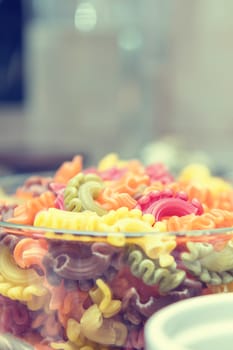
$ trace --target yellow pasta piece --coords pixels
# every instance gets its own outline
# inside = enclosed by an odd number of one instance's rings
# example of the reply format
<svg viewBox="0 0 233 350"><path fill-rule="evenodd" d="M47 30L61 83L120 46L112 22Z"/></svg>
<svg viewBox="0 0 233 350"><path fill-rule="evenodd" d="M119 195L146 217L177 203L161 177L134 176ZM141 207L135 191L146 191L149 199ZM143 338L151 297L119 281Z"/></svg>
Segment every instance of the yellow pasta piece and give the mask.
<svg viewBox="0 0 233 350"><path fill-rule="evenodd" d="M189 183L190 184L197 185L200 187L207 188L211 190L212 194L217 195L221 193L221 192L228 191L232 190L232 185L228 182L218 177L212 176L210 170L205 165L199 164L191 164L183 169L178 179L181 182Z"/></svg>
<svg viewBox="0 0 233 350"><path fill-rule="evenodd" d="M25 270L18 267L15 263L11 254L10 253L8 248L4 246L0 246L0 270L3 277L4 278L12 282L12 283L16 283L28 285L34 283L39 280L38 279L38 274L32 269L25 269Z"/></svg>
<svg viewBox="0 0 233 350"><path fill-rule="evenodd" d="M159 259L159 262L161 267L165 267L170 265L174 262L174 258L170 253L175 249L176 245L176 237L171 235L164 235L159 233L155 233L152 235L146 235L135 239L135 244L136 244L141 247L147 256L152 259Z"/></svg>
<svg viewBox="0 0 233 350"><path fill-rule="evenodd" d="M101 312L96 304L94 304L87 309L83 315L80 321L81 329L82 332L86 338L99 344L108 345L124 346L127 336L127 327L121 322L116 321L112 319L104 319Z"/></svg>
<svg viewBox="0 0 233 350"><path fill-rule="evenodd" d="M107 236L107 241L110 245L118 247L122 247L125 246L127 239L126 240L126 235L124 233L118 232L116 233L109 233Z"/></svg>
<svg viewBox="0 0 233 350"><path fill-rule="evenodd" d="M49 310L49 305L50 295L51 294L47 293L41 296L32 295L30 299L27 301L27 305L28 309L33 310L31 311L36 311L42 309L43 309L46 314L47 312L47 314L51 312L50 308Z"/></svg>
<svg viewBox="0 0 233 350"><path fill-rule="evenodd" d="M37 214L34 223L35 226L52 228L55 229L59 229L79 231L91 231L107 233L106 240L111 244L115 246L124 246L128 237L128 236L123 233L138 232L157 232L158 228L153 226L155 219L153 215L149 214L142 214L141 210L135 209L130 210L124 206L115 211L113 210L102 216L100 216L93 212L89 211L78 212L78 213L52 208L46 211L42 211ZM74 240L75 236L67 234L61 236L57 235L57 238L69 240ZM82 235L77 238L78 240L91 241L90 237ZM47 232L46 237L54 238L56 234ZM102 238L93 236L92 240L99 240ZM119 236L118 236L113 233L119 233Z"/></svg>
<svg viewBox="0 0 233 350"><path fill-rule="evenodd" d="M43 285L43 277L40 277L34 270L30 269L25 270L18 267L15 263L7 247L1 246L0 249L0 277L0 294L1 294L14 300L18 300L22 301L27 302L31 300L33 295L39 297L44 296L48 293L47 289Z"/></svg>
<svg viewBox="0 0 233 350"><path fill-rule="evenodd" d="M98 305L99 309L102 313L105 318L109 318L115 315L120 311L121 307L121 301L119 300L112 300L112 293L108 285L101 279L97 279L96 282L98 288L92 290L91 289L89 293L91 297L93 302Z"/></svg>
<svg viewBox="0 0 233 350"><path fill-rule="evenodd" d="M120 159L119 158L118 154L114 153L110 153L104 157L99 161L98 166L98 170L100 171L104 171L110 168L114 167L121 168L127 165L129 163Z"/></svg>
<svg viewBox="0 0 233 350"><path fill-rule="evenodd" d="M80 213L71 212L54 208L50 208L50 209L46 211L42 211L37 214L34 221L34 226L45 227L56 229L73 230L78 231L82 230L86 230L87 227L95 232L97 230L100 217L95 213L89 211L79 212ZM64 236L61 237L65 238Z"/></svg>

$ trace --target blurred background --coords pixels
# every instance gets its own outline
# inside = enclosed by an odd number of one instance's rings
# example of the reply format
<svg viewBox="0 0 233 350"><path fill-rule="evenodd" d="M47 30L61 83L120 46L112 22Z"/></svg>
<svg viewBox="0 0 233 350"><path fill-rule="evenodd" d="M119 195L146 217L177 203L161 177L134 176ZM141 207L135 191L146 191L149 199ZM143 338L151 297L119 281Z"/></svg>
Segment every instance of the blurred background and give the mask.
<svg viewBox="0 0 233 350"><path fill-rule="evenodd" d="M60 163L78 153L83 154L87 163L94 163L108 152L117 152L124 158L139 157L148 162L161 159L174 166L190 161L203 161L220 171L232 169L233 100L232 96L233 66L233 2L229 0L69 0L0 0L0 173L46 170L56 168Z"/></svg>

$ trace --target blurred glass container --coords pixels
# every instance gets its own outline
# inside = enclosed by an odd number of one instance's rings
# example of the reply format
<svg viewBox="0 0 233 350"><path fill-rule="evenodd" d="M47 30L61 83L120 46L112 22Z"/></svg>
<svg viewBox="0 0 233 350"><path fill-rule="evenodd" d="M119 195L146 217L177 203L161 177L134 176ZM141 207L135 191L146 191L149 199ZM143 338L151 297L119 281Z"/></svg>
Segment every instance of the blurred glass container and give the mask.
<svg viewBox="0 0 233 350"><path fill-rule="evenodd" d="M154 139L159 133L159 127L156 120L158 91L156 91L160 75L166 61L166 38L170 1L106 0L38 0L30 1L26 0L25 5L26 13L29 18L25 33L25 58L27 110L26 137L31 148L43 152L50 150L56 153L78 151L85 151L93 162L107 152L105 150L116 151L130 157L137 155L144 144Z"/></svg>

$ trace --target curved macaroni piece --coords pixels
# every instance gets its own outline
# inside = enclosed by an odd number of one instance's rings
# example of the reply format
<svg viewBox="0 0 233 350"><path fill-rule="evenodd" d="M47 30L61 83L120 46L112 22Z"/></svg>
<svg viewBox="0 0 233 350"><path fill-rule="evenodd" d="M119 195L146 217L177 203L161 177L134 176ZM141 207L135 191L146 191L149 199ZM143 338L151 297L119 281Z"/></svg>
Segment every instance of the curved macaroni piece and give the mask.
<svg viewBox="0 0 233 350"><path fill-rule="evenodd" d="M233 212L231 211L214 208L198 216L192 214L180 217L176 216L173 216L164 221L167 226L167 231L172 232L186 231L199 230L204 230L217 228L232 227L233 225Z"/></svg>
<svg viewBox="0 0 233 350"><path fill-rule="evenodd" d="M191 164L184 168L178 178L178 181L182 183L182 182L201 186L209 188L214 195L218 194L222 192L232 190L232 185L228 182L224 180L219 177L216 177L212 176L210 171L207 166L200 164Z"/></svg>
<svg viewBox="0 0 233 350"><path fill-rule="evenodd" d="M49 313L50 312L49 307L50 295L48 291L47 294L45 294L41 296L32 295L31 297L27 302L27 306L29 310L33 311L37 311L43 309L45 313Z"/></svg>
<svg viewBox="0 0 233 350"><path fill-rule="evenodd" d="M132 172L128 172L120 178L109 185L112 190L118 193L127 193L131 196L134 196L141 192L142 188L144 189L144 187L148 186L150 182L150 180L149 176L144 173L137 174Z"/></svg>
<svg viewBox="0 0 233 350"><path fill-rule="evenodd" d="M14 261L8 249L8 248L2 246L0 249L0 292L1 294L14 300L19 300L27 302L31 300L32 296L43 296L47 294L47 289L43 285L43 278L38 275L33 269L28 269L24 270L18 267Z"/></svg>
<svg viewBox="0 0 233 350"><path fill-rule="evenodd" d="M38 276L38 274L32 269L25 269L25 270L18 267L14 261L10 253L8 248L3 246L0 246L0 271L1 275L3 278L16 284L24 284L28 286L33 283L38 282L36 283L41 282L42 279Z"/></svg>
<svg viewBox="0 0 233 350"><path fill-rule="evenodd" d="M101 312L96 304L94 304L87 309L82 317L80 321L80 329L82 334L88 339L99 344L107 345L124 346L127 336L127 328L124 323L110 319L112 318L107 319L103 318Z"/></svg>
<svg viewBox="0 0 233 350"><path fill-rule="evenodd" d="M198 242L196 243L190 241L186 244L189 251L181 254L181 258L184 264L189 271L196 276L198 276L202 282L215 285L224 284L230 283L233 279L233 246L230 240L223 249L217 252L211 244Z"/></svg>
<svg viewBox="0 0 233 350"><path fill-rule="evenodd" d="M75 155L71 161L65 162L58 168L54 176L54 181L58 183L66 183L73 177L81 171L82 171L82 157L79 155Z"/></svg>
<svg viewBox="0 0 233 350"><path fill-rule="evenodd" d="M171 235L165 235L158 233L153 233L153 235L146 235L135 239L134 243L142 248L142 249L147 256L152 259L159 259L159 263L161 267L165 267L170 265L174 263L174 258L170 253L175 249L176 245L176 237Z"/></svg>
<svg viewBox="0 0 233 350"><path fill-rule="evenodd" d="M109 169L110 168L115 167L120 168L125 167L128 163L125 161L120 159L117 153L109 153L99 161L98 166L98 170L100 171L104 171Z"/></svg>
<svg viewBox="0 0 233 350"><path fill-rule="evenodd" d="M98 305L99 309L105 318L109 318L115 315L120 311L121 307L121 301L119 300L113 300L112 298L112 294L111 290L107 284L101 279L97 279L96 282L97 288L89 291L90 296L93 302L93 303Z"/></svg>
<svg viewBox="0 0 233 350"><path fill-rule="evenodd" d="M167 295L164 297L160 296L160 300L154 296L150 296L146 302L141 302L141 297L135 287L132 287L128 289L123 298L122 303L124 306L123 311L124 309L124 320L126 316L128 321L129 320L132 324L138 325L143 323L143 316L147 318L151 316L154 312L158 310L159 306L159 301L167 297Z"/></svg>
<svg viewBox="0 0 233 350"><path fill-rule="evenodd" d="M98 242L90 244L84 244L80 242L76 244L52 244L49 249L49 253L44 257L43 262L46 272L47 280L51 274L56 274L59 280L63 279L66 281L70 281L74 284L77 280L80 286L88 287L87 282L91 282L90 289L93 285L93 280L101 276L106 276L109 270L114 268L117 270L121 262L121 258L123 254L123 251L119 249L102 242Z"/></svg>
<svg viewBox="0 0 233 350"><path fill-rule="evenodd" d="M151 260L144 257L143 253L139 250L136 249L130 252L129 252L127 261L130 267L132 274L137 277L142 279L145 284L150 285L158 285L160 294L166 293L179 286L184 280L186 275L185 271L176 269L175 263L167 268L160 267L158 260Z"/></svg>
<svg viewBox="0 0 233 350"><path fill-rule="evenodd" d="M96 181L89 181L80 186L79 191L79 199L81 200L82 206L85 210L90 210L97 213L98 215L102 215L106 214L107 211L100 205L94 200L98 195L101 190L102 190L103 186L100 182Z"/></svg>
<svg viewBox="0 0 233 350"><path fill-rule="evenodd" d="M38 212L45 209L52 208L55 206L55 195L50 191L46 191L39 196L31 199L22 204L17 206L14 210L14 216L8 219L7 221L12 223L19 224L32 225L35 217Z"/></svg>
<svg viewBox="0 0 233 350"><path fill-rule="evenodd" d="M64 248L60 252L59 246L56 251L54 247L53 256L49 257L50 261L50 265L55 273L64 278L74 280L79 280L94 279L102 274L106 271L110 264L111 252L103 254L99 252L92 252L92 255L88 257L82 257L81 252L77 250L75 256L73 247L67 247L66 251Z"/></svg>
<svg viewBox="0 0 233 350"><path fill-rule="evenodd" d="M78 213L72 212L67 211L54 208L51 208L45 211L40 211L36 216L34 222L34 226L51 228L56 229L72 230L79 231L83 230L92 231L98 231L99 219L100 217L95 213L86 211ZM68 235L62 235L62 239L66 239L68 237L68 241L72 236Z"/></svg>
<svg viewBox="0 0 233 350"><path fill-rule="evenodd" d="M67 210L72 211L79 211L88 210L96 212L99 215L103 215L106 213L106 209L105 209L94 200L98 195L104 186L102 179L98 176L94 174L86 174L80 173L72 178L68 183L64 191L64 203Z"/></svg>
<svg viewBox="0 0 233 350"><path fill-rule="evenodd" d="M60 306L58 310L58 317L62 325L65 327L67 326L68 319L74 319L79 322L81 318L85 311L84 304L88 297L88 292L80 291L78 288L77 290L67 291L65 297L64 296L64 301Z"/></svg>
<svg viewBox="0 0 233 350"><path fill-rule="evenodd" d="M124 345L125 340L127 335L126 328L122 323L114 321L108 320L103 320L102 315L95 304L87 309L80 323L73 319L68 319L66 330L68 341L63 343L56 343L52 342L51 345L53 349L74 350L106 350L110 349L106 343L109 343L109 345Z"/></svg>
<svg viewBox="0 0 233 350"><path fill-rule="evenodd" d="M111 233L118 232L124 228L132 232L157 232L157 227L153 228L154 218L152 214L145 214L143 215L141 211L137 209L128 210L128 208L120 208L115 211L111 211L101 217L95 213L90 211L86 211L78 213L70 212L53 208L51 208L45 211L40 211L36 216L34 222L34 226L58 229L63 228L64 230L69 229L69 230L82 231L111 232ZM63 235L62 239L72 238L70 235ZM78 239L84 239L80 235ZM88 240L96 239L93 237ZM126 230L122 232L127 232Z"/></svg>
<svg viewBox="0 0 233 350"><path fill-rule="evenodd" d="M115 210L121 207L127 207L128 209L132 209L136 207L137 202L132 196L127 193L121 193L115 192L112 188L106 187L100 193L96 199L100 205L108 210Z"/></svg>
<svg viewBox="0 0 233 350"><path fill-rule="evenodd" d="M59 322L58 323L56 312L54 312L47 314L43 312L36 314L35 313L35 317L31 324L31 328L37 330L43 338L56 338L56 340L59 336L62 338L63 329L62 328Z"/></svg>
<svg viewBox="0 0 233 350"><path fill-rule="evenodd" d="M48 244L46 240L42 239L34 240L36 239L30 238L24 238L17 243L13 252L13 256L15 261L17 265L23 268L27 268L33 265L38 265L43 270L44 270L44 266L42 262L43 258L46 254L48 250Z"/></svg>

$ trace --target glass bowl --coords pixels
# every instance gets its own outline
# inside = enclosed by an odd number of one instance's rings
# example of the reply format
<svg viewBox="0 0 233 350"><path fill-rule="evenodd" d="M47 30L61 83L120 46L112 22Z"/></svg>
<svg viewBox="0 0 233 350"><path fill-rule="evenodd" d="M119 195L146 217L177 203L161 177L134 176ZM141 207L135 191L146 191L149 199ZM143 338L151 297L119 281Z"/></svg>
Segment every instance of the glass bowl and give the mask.
<svg viewBox="0 0 233 350"><path fill-rule="evenodd" d="M4 348L5 344L11 344L12 348L43 350L55 349L72 350L111 350L115 349L134 350L144 349L144 327L147 321L154 313L171 304L181 300L198 296L233 291L233 227L227 227L210 229L173 232L110 232L87 230L63 229L52 208L50 215L55 216L53 228L12 223L2 218L8 218L6 212L13 209L12 198L9 197L9 206L1 206L2 219L0 226L0 349ZM8 193L13 193L29 175L3 177L0 182L0 187ZM87 217L87 221L92 219Z"/></svg>

